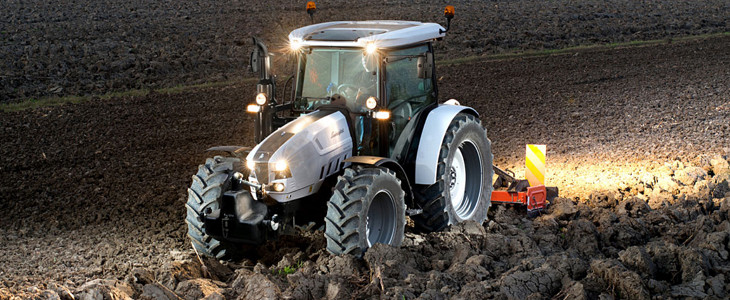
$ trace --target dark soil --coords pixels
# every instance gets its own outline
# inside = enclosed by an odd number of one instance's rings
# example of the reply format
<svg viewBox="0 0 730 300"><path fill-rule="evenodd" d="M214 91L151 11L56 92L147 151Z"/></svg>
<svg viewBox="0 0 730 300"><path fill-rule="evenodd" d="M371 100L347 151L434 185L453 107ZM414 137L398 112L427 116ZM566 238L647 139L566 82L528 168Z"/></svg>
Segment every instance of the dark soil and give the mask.
<svg viewBox="0 0 730 300"><path fill-rule="evenodd" d="M485 226L467 223L437 234L408 233L404 248L378 246L368 251L363 261L326 254L319 231L263 246L242 261L223 264L209 260L205 271L190 249L183 221L185 190L196 167L207 155L202 151L211 145L251 144L250 119L244 114L242 95L251 94L252 84L236 84L173 95L153 94L144 97L114 99L2 114L2 203L8 216L0 221L0 259L3 294L117 294L135 298L180 296L188 299L218 293L226 297L363 298L382 295L386 297L538 298L560 296L595 298L600 295L640 298L650 295L711 297L724 298L730 291L727 284L730 198L728 156L730 91L722 82L730 82L728 37L624 49L581 51L564 55L470 63L440 68L442 99L453 97L478 109L494 143L496 163L521 173L525 141L548 144L549 182L561 188L561 196L544 216L528 220L522 208L493 207Z"/></svg>
<svg viewBox="0 0 730 300"><path fill-rule="evenodd" d="M637 47L578 50L567 54L486 61L439 67L440 100L454 98L477 109L492 141L496 165L524 173L524 143L547 143L548 184L560 187L561 195L545 214L529 220L522 207L493 206L486 224L465 223L438 233L417 234L408 229L403 247L375 246L361 260L326 253L322 233L315 230L249 250L244 260L223 263L208 259L202 265L191 249L184 222L186 191L193 173L209 154L202 151L214 145L252 145L251 120L243 110L253 95L253 83L239 83L169 95L154 93L141 97L97 99L84 103L0 114L0 204L6 213L0 220L0 298L83 299L316 298L531 299L550 298L587 299L605 298L727 298L730 294L730 163L730 36ZM637 15L643 7L670 9L710 20L712 15L727 19L727 3L685 4L649 4L632 1ZM553 2L541 1L478 2L545 13ZM46 20L45 13L62 10L39 5L3 1L0 7L18 5ZM217 70L190 55L176 58L211 74ZM458 22L479 18L457 5ZM581 4L585 9L630 3L602 1L598 4ZM183 68L172 79L185 72L197 80L207 77ZM281 25L270 30L284 37L288 27ZM285 5L277 8L285 14L301 14ZM248 44L231 53L247 53ZM351 9L369 10L363 2ZM641 25L652 18L636 18ZM246 4L255 10L264 4ZM192 4L189 9L209 10ZM440 47L451 47L447 38ZM620 33L615 39L631 39ZM235 33L245 40L250 34ZM33 85L47 83L29 79Z"/></svg>
<svg viewBox="0 0 730 300"><path fill-rule="evenodd" d="M261 36L270 43L271 49L283 48L289 31L310 23L303 1L197 1L187 0L154 2L135 0L129 1L111 0L89 1L65 0L52 2L36 0L7 0L0 3L0 102L11 102L33 97L99 94L114 91L168 87L210 81L224 81L248 76L247 67L252 35ZM456 8L456 16L447 41L436 46L438 58L451 58L519 50L563 48L569 46L654 39L730 31L730 5L726 0L678 1L591 0L585 1L501 0L497 1L459 1L452 3ZM341 20L390 19L445 23L442 14L445 2L407 1L397 0L356 2L341 0L317 1L318 9L314 19L318 22Z"/></svg>

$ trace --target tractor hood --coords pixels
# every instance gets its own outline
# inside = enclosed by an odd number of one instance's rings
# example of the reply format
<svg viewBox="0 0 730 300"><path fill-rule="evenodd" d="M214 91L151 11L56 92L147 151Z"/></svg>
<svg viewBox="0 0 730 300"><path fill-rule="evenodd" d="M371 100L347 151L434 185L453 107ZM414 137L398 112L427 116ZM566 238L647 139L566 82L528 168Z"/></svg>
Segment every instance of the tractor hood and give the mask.
<svg viewBox="0 0 730 300"><path fill-rule="evenodd" d="M263 185L266 194L280 202L294 200L316 192L324 179L329 175L334 174L342 168L344 159L352 156L353 141L345 114L338 110L319 110L303 116L289 123L275 131L254 148L246 158L248 167L252 167L249 180ZM284 185L283 191L277 192L272 188L276 182ZM282 171L281 166L286 166Z"/></svg>

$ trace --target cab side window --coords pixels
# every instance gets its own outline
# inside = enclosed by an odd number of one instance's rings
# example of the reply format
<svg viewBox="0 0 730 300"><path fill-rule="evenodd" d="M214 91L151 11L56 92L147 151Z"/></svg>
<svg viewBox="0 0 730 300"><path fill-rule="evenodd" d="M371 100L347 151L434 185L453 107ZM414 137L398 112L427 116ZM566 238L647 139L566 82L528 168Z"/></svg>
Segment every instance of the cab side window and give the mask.
<svg viewBox="0 0 730 300"><path fill-rule="evenodd" d="M433 87L431 78L419 78L418 73L418 60L417 56L429 52L429 47L425 44L415 47L394 51L388 54L389 61L394 61L387 64L386 71L386 95L389 103L388 108L395 113L395 110L405 110L408 119L416 113L429 104L435 101L433 97ZM400 107L405 105L408 107Z"/></svg>
<svg viewBox="0 0 730 300"><path fill-rule="evenodd" d="M423 44L415 47L393 51L388 54L386 62L385 82L385 91L388 102L388 109L391 113L392 126L389 133L389 140L390 144L389 155L392 154L393 148L403 131L405 127L413 116L428 105L435 102L434 91L431 71L427 78L419 78L419 68L418 70L419 57L425 57L425 54L429 52L429 48L427 44Z"/></svg>

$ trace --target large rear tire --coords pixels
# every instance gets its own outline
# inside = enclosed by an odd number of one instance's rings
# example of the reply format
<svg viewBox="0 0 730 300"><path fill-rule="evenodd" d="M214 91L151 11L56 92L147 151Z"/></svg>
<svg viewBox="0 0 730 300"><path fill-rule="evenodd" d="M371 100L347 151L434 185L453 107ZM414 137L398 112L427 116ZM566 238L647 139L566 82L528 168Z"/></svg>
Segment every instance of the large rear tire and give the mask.
<svg viewBox="0 0 730 300"><path fill-rule="evenodd" d="M486 220L491 201L493 171L492 167L493 157L491 150L491 142L487 137L486 132L478 118L469 114L460 113L451 122L443 139L438 160L437 179L434 184L419 186L414 189L417 203L423 209L423 213L412 217L417 228L425 232L440 231L450 225L469 220L473 220L481 224Z"/></svg>
<svg viewBox="0 0 730 300"><path fill-rule="evenodd" d="M227 259L232 257L235 253L238 245L225 241L215 239L206 233L205 227L203 221L203 215L219 208L222 195L231 188L231 182L232 176L235 171L243 170L241 161L237 158L216 156L217 157L207 159L205 164L200 165L196 174L192 176L192 182L191 186L188 190L188 199L186 204L187 212L186 222L188 225L188 234L197 253L202 255L219 259Z"/></svg>
<svg viewBox="0 0 730 300"><path fill-rule="evenodd" d="M405 223L405 207L404 198L405 194L401 187L401 183L393 171L384 168L356 166L345 170L343 175L339 176L333 193L328 204L327 216L325 218L326 228L325 235L327 242L327 250L334 255L350 254L360 258L368 248L377 243L399 246L403 242Z"/></svg>

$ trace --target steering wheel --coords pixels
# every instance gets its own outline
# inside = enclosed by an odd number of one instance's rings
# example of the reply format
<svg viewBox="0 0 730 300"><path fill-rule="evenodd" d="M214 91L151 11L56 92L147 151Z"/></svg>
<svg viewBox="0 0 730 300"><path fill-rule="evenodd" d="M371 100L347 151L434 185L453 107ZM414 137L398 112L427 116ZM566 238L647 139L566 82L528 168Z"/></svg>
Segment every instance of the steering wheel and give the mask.
<svg viewBox="0 0 730 300"><path fill-rule="evenodd" d="M396 100L388 104L389 109L394 110L405 103L412 104L410 105L415 105L419 103L421 101L415 101L423 97L426 95L416 95L403 99Z"/></svg>
<svg viewBox="0 0 730 300"><path fill-rule="evenodd" d="M350 100L354 100L353 96L356 96L354 95L350 95L346 92L347 88L351 88L352 90L357 91L358 89L358 87L352 84L344 83L339 85L338 85L336 90L338 94L342 95L346 98Z"/></svg>

